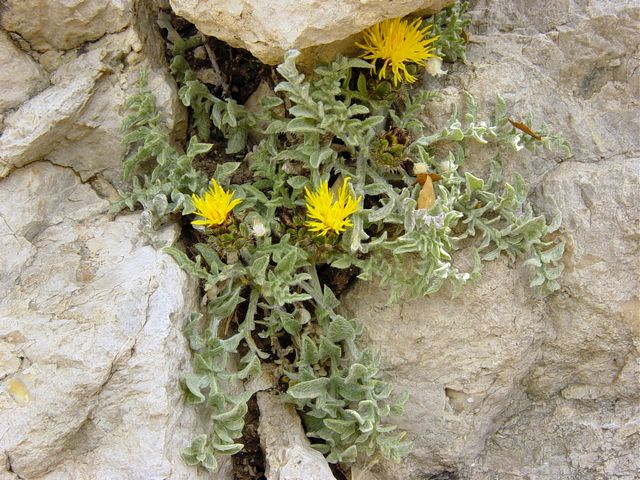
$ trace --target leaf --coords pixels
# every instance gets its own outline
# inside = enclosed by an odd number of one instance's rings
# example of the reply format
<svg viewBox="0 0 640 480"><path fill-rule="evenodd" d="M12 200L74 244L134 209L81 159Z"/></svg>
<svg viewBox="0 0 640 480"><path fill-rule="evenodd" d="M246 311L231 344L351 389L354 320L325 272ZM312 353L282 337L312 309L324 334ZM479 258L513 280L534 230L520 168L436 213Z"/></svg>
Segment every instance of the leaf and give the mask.
<svg viewBox="0 0 640 480"><path fill-rule="evenodd" d="M287 131L293 133L319 133L321 134L325 132L320 128L316 127L314 123L308 119L300 117L298 117L289 121L286 128Z"/></svg>
<svg viewBox="0 0 640 480"><path fill-rule="evenodd" d="M357 89L360 94L365 95L368 93L367 90L367 85L366 78L364 74L360 73L358 77L357 84Z"/></svg>
<svg viewBox="0 0 640 480"><path fill-rule="evenodd" d="M261 370L261 363L259 357L252 353L251 351L252 355L251 359L243 369L236 374L237 378L244 380L248 378L253 377L259 374Z"/></svg>
<svg viewBox="0 0 640 480"><path fill-rule="evenodd" d="M326 389L329 382L329 378L324 377L298 383L290 387L287 392L290 396L296 399L311 399L316 398L326 392Z"/></svg>
<svg viewBox="0 0 640 480"><path fill-rule="evenodd" d="M391 415L396 416L401 416L404 411L404 406L409 397L409 393L407 391L403 391L391 405L391 409L390 411Z"/></svg>
<svg viewBox="0 0 640 480"><path fill-rule="evenodd" d="M481 179L476 177L469 172L465 172L465 178L468 191L476 191L484 189L484 181Z"/></svg>
<svg viewBox="0 0 640 480"><path fill-rule="evenodd" d="M369 109L366 106L358 104L354 104L348 108L348 116L364 115L368 113L369 113Z"/></svg>
<svg viewBox="0 0 640 480"><path fill-rule="evenodd" d="M268 96L266 95L260 98L260 103L262 107L266 110L268 110L276 107L283 104L283 100L281 98L274 96Z"/></svg>
<svg viewBox="0 0 640 480"><path fill-rule="evenodd" d="M297 335L301 332L302 327L298 321L291 315L287 315L282 318L282 325L285 331L291 335Z"/></svg>
<svg viewBox="0 0 640 480"><path fill-rule="evenodd" d="M220 183L225 183L228 178L232 176L234 172L238 169L241 163L239 162L226 162L217 165L213 177Z"/></svg>
<svg viewBox="0 0 640 480"><path fill-rule="evenodd" d="M203 403L205 399L204 394L201 393L201 388L208 386L208 381L206 376L192 373L187 373L184 378L184 383L188 391L191 395L188 398L189 403L197 404L199 403Z"/></svg>
<svg viewBox="0 0 640 480"><path fill-rule="evenodd" d="M228 139L227 146L225 152L228 154L235 154L240 152L246 147L248 132L245 130L236 130Z"/></svg>
<svg viewBox="0 0 640 480"><path fill-rule="evenodd" d="M341 356L342 349L337 345L332 342L326 337L322 335L320 342L320 346L319 351L321 360L328 358L332 359L333 362L338 362Z"/></svg>
<svg viewBox="0 0 640 480"><path fill-rule="evenodd" d="M312 365L316 364L319 360L319 353L315 343L309 336L305 335L302 341L301 356L300 360L303 365Z"/></svg>
<svg viewBox="0 0 640 480"><path fill-rule="evenodd" d="M190 140L187 149L187 155L189 158L193 158L200 154L207 153L213 146L213 144L203 143L199 143L197 136L193 136Z"/></svg>
<svg viewBox="0 0 640 480"><path fill-rule="evenodd" d="M334 342L345 341L343 340L351 341L355 340L356 333L350 321L342 317L339 316L330 323L327 337Z"/></svg>
<svg viewBox="0 0 640 480"><path fill-rule="evenodd" d="M211 443L211 447L218 452L225 455L234 455L240 451L244 448L244 444L240 444L236 443L229 444Z"/></svg>
<svg viewBox="0 0 640 480"><path fill-rule="evenodd" d="M332 149L328 148L322 149L324 150L314 152L309 158L309 162L310 166L314 169L318 169L325 161L332 157L336 153Z"/></svg>
<svg viewBox="0 0 640 480"><path fill-rule="evenodd" d="M395 207L395 200L390 197L386 204L381 207L381 208L369 210L368 217L369 222L374 223L385 219L388 215L392 213Z"/></svg>
<svg viewBox="0 0 640 480"><path fill-rule="evenodd" d="M433 207L436 201L435 192L433 187L433 183L431 177L427 175L425 178L425 181L421 189L418 200L417 205L417 209L419 210L423 209L427 210Z"/></svg>
<svg viewBox="0 0 640 480"><path fill-rule="evenodd" d="M309 181L307 177L301 176L294 176L287 179L287 182L292 188L297 189L302 189L307 183Z"/></svg>
<svg viewBox="0 0 640 480"><path fill-rule="evenodd" d="M239 286L229 294L225 295L209 302L208 309L210 314L220 318L225 318L232 314L239 303L244 300L240 295L241 287Z"/></svg>
<svg viewBox="0 0 640 480"><path fill-rule="evenodd" d="M354 259L352 255L342 255L342 256L332 262L331 265L334 268L341 269L345 269L350 267L354 263Z"/></svg>
<svg viewBox="0 0 640 480"><path fill-rule="evenodd" d="M217 462L213 454L209 451L205 452L204 457L201 461L202 466L206 468L207 470L212 471L216 470L217 468Z"/></svg>
<svg viewBox="0 0 640 480"><path fill-rule="evenodd" d="M352 463L356 460L357 454L357 448L355 445L351 445L351 446L339 454L339 461L341 462L348 463Z"/></svg>
<svg viewBox="0 0 640 480"><path fill-rule="evenodd" d="M354 421L350 420L345 420L333 419L329 418L323 420L324 425L328 428L340 434L347 434L355 431L355 425Z"/></svg>
<svg viewBox="0 0 640 480"><path fill-rule="evenodd" d="M530 283L530 287L535 287L540 286L544 284L546 279L545 279L544 275L540 272L538 272L535 277Z"/></svg>
<svg viewBox="0 0 640 480"><path fill-rule="evenodd" d="M554 267L546 267L544 270L544 275L547 280L554 280L558 279L561 275L564 269L564 264L563 266L562 264Z"/></svg>
<svg viewBox="0 0 640 480"><path fill-rule="evenodd" d="M555 245L555 246L548 250L540 253L540 258L543 263L548 263L561 260L564 251L565 245L564 241L561 241Z"/></svg>
<svg viewBox="0 0 640 480"><path fill-rule="evenodd" d="M208 280L210 276L208 272L199 264L199 257L196 257L197 262L193 262L183 251L175 247L169 246L163 249L164 252L169 254L183 270L195 277L200 278L204 280Z"/></svg>
<svg viewBox="0 0 640 480"><path fill-rule="evenodd" d="M198 252L204 259L207 264L216 272L223 268L225 264L222 261L218 255L208 244L199 243L194 246Z"/></svg>
<svg viewBox="0 0 640 480"><path fill-rule="evenodd" d="M287 274L293 270L295 266L297 259L297 250L294 248L289 251L278 263L274 270L277 275Z"/></svg>
<svg viewBox="0 0 640 480"><path fill-rule="evenodd" d="M258 281L258 283L262 283L264 281L266 270L270 260L270 255L266 254L259 257L252 262L248 269L252 277Z"/></svg>
<svg viewBox="0 0 640 480"><path fill-rule="evenodd" d="M540 267L542 266L542 262L540 260L537 256L533 256L528 259L524 262L523 263L524 266Z"/></svg>
<svg viewBox="0 0 640 480"><path fill-rule="evenodd" d="M287 126L287 122L280 120L275 120L268 125L265 130L266 135L267 134L276 134L283 133L285 130Z"/></svg>

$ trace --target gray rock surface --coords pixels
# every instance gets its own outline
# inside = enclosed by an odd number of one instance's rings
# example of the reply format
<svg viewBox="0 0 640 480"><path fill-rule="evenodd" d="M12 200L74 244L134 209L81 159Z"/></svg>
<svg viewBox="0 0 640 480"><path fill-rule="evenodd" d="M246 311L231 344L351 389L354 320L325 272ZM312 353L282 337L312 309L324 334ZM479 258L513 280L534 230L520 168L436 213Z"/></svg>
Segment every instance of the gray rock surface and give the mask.
<svg viewBox="0 0 640 480"><path fill-rule="evenodd" d="M282 61L285 52L291 49L303 50L322 46L313 52L302 52L315 57L331 58L336 52L354 48L351 37L370 26L388 18L401 17L417 11L437 11L452 0L398 0L391 2L384 0L274 0L270 1L256 0L169 0L176 14L195 24L203 33L220 39L235 47L247 49L264 63L276 64Z"/></svg>
<svg viewBox="0 0 640 480"><path fill-rule="evenodd" d="M5 30L19 34L31 48L38 51L56 50L67 50L79 47L84 43L96 40L108 33L113 33L123 30L129 23L132 17L134 0L78 0L70 1L48 0L5 0L0 24Z"/></svg>
<svg viewBox="0 0 640 480"><path fill-rule="evenodd" d="M2 85L2 94L0 97L0 114L6 110L14 107L25 101L32 95L45 88L48 84L48 80L46 75L37 63L30 57L16 46L5 32L0 31L0 85Z"/></svg>
<svg viewBox="0 0 640 480"><path fill-rule="evenodd" d="M504 96L514 117L524 117L530 111L568 138L574 154L527 153L504 159L506 172L521 171L532 186L531 198L540 212L562 212L567 251L561 291L542 301L533 298L526 271L501 259L485 267L482 280L452 300L448 293L387 307L384 291L360 283L345 297L345 307L364 323L368 342L382 350L386 372L412 395L400 424L416 442L414 452L400 465L381 462L360 470L355 478L387 480L414 478L505 479L636 479L640 470L640 359L639 273L640 207L640 7L631 0L606 1L475 0L467 66L447 66L448 77L424 80L445 88L443 102L429 106L434 124L449 116L448 101L458 101L465 89L474 94L489 116L496 92ZM145 66L168 127L178 136L184 128L184 114L168 71L151 1L109 0L6 0L2 6L0 42L0 254L0 456L0 479L212 478L203 471L183 465L178 451L207 426L183 402L177 383L190 358L179 328L198 302L195 284L160 250L144 243L138 232L139 215L107 217L108 200L119 182L123 149L118 128L141 67ZM380 20L447 2L423 0L383 1L308 2L203 2L171 0L172 7L211 35L248 49L266 61L275 62L291 47L335 53L341 40ZM276 398L260 393L261 437L272 479L332 478L325 461L308 447L296 415ZM488 157L472 147L470 167L483 172ZM155 239L158 244L175 242L177 231L170 226ZM221 480L232 477L229 460L214 476Z"/></svg>
<svg viewBox="0 0 640 480"><path fill-rule="evenodd" d="M180 135L185 126L185 111L177 96L175 83L168 72L164 56L163 43L151 12L142 7L129 19L133 24L120 33L105 36L81 49L70 51L59 57L45 57L46 53L56 53L51 50L39 56L48 69L56 65L50 76L51 86L22 104L13 112L6 114L3 128L0 132L0 177L5 176L15 168L44 159L59 165L72 167L85 181L98 175L117 185L121 185L121 165L125 152L119 127L126 113L124 103L134 93L141 68L147 68L150 86L164 115L168 129ZM19 69L25 76L26 66ZM19 51L13 55L26 55Z"/></svg>
<svg viewBox="0 0 640 480"><path fill-rule="evenodd" d="M199 424L192 409L185 407L178 384L180 375L188 366L189 352L180 329L190 313L197 307L198 295L194 284L167 254L143 243L137 229L138 215L121 216L112 221L105 214L108 204L70 169L39 162L18 170L0 182L0 231L3 247L0 289L0 426L0 448L11 472L22 478L36 479L153 478L202 478L202 472L185 466L177 456ZM165 242L173 242L178 232L174 226L160 233Z"/></svg>
<svg viewBox="0 0 640 480"><path fill-rule="evenodd" d="M527 271L503 260L487 266L479 283L468 287L453 301L447 293L386 308L382 291L360 283L345 298L347 308L365 324L368 340L382 351L388 375L412 395L400 424L412 435L416 449L401 465L383 463L373 469L379 479L429 478L490 479L636 479L640 470L640 358L640 281L639 277L640 203L640 75L638 51L640 36L640 8L636 2L516 2L501 0L473 2L474 18L467 66L450 66L451 74L441 82L447 100L459 99L464 89L472 93L490 116L496 93L503 94L514 117L525 117L529 111L566 136L574 149L571 157L545 152L503 158L507 171L522 171L532 186L531 197L539 212L563 214L562 236L568 241L561 291L540 302L527 287ZM473 155L469 167L481 171L486 168L485 159ZM449 112L446 101L433 108L435 121Z"/></svg>
<svg viewBox="0 0 640 480"><path fill-rule="evenodd" d="M0 264L0 479L92 479L209 478L207 472L184 465L178 454L205 425L192 408L185 406L178 378L189 368L190 355L181 330L189 314L198 308L198 291L194 283L160 248L146 244L139 232L139 213L112 218L106 212L120 182L123 151L119 129L126 99L133 94L141 67L145 67L168 128L179 134L184 125L184 114L164 58L164 46L148 2L119 1L107 2L4 1L1 24L11 35L0 29L0 110L5 111L0 123L0 237L3 248ZM153 239L156 246L174 242L180 232L172 225ZM226 459L217 474L220 479L230 478L231 463Z"/></svg>
<svg viewBox="0 0 640 480"><path fill-rule="evenodd" d="M260 415L259 432L261 447L264 453L267 480L335 480L327 462L321 453L313 449L305 435L300 419L295 409L292 405L285 404L279 396L265 392L258 392L257 398Z"/></svg>

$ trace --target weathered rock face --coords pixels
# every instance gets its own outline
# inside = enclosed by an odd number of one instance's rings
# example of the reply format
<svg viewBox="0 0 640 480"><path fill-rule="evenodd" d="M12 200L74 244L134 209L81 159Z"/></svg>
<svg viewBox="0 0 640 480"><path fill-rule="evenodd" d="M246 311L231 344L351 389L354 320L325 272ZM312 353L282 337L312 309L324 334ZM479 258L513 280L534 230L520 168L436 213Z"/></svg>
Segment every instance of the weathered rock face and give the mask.
<svg viewBox="0 0 640 480"><path fill-rule="evenodd" d="M285 52L291 49L304 50L319 47L316 51L304 52L311 56L332 57L337 52L353 46L353 41L342 42L347 38L384 19L401 17L419 10L437 11L452 0L403 0L391 2L383 0L305 0L279 0L266 2L261 0L227 0L223 1L209 0L169 0L175 13L195 24L201 32L220 39L235 47L247 49L264 63L276 64L282 61ZM335 42L331 47L325 47Z"/></svg>
<svg viewBox="0 0 640 480"><path fill-rule="evenodd" d="M38 51L59 50L67 50L79 47L84 43L98 39L109 33L114 33L122 30L128 26L133 13L134 0L80 0L69 2L62 2L55 0L5 0L4 11L0 24L5 30L17 33L28 43L31 48Z"/></svg>
<svg viewBox="0 0 640 480"><path fill-rule="evenodd" d="M259 431L261 446L265 456L266 468L266 476L268 480L335 480L327 462L321 453L313 449L305 435L299 416L292 405L285 404L281 397L265 392L256 394L260 411L260 422Z"/></svg>
<svg viewBox="0 0 640 480"><path fill-rule="evenodd" d="M631 0L542 1L478 0L472 5L475 18L468 66L453 66L448 77L438 80L446 98L456 102L467 89L486 107L501 92L516 117L532 111L570 140L573 156L524 154L505 160L506 171L522 171L533 186L531 197L540 212L562 212L567 249L562 291L540 302L528 287L527 272L503 259L486 266L482 280L452 300L447 292L387 308L384 292L360 283L345 297L345 307L365 324L368 342L382 350L386 370L400 388L413 393L400 424L414 438L415 452L400 465L383 463L358 478L401 479L455 476L467 480L537 478L636 479L640 470L640 368L639 265L640 89L638 39L640 8ZM118 186L123 152L118 129L141 67L145 66L168 127L179 135L185 118L167 69L151 1L111 0L6 0L2 6L0 48L0 240L0 384L0 479L210 478L204 471L184 466L178 455L194 434L207 428L183 402L177 383L190 357L179 329L198 301L195 286L167 255L140 239L137 214L108 218L108 200ZM316 2L207 1L171 0L173 8L207 33L250 50L266 62L277 62L289 48L337 51L335 43L385 18L401 16L420 8L439 8L446 1L434 0ZM294 414L268 394L260 394L261 436L272 478L331 478L323 460L308 449ZM445 102L430 106L434 123L448 114ZM156 237L158 244L174 242L178 232L170 227ZM228 461L214 476L222 480L232 477ZM484 159L474 156L469 166L485 169Z"/></svg>
<svg viewBox="0 0 640 480"><path fill-rule="evenodd" d="M125 99L133 94L140 68L147 67L151 86L170 128L179 133L184 114L165 63L162 40L146 2L121 1L105 2L84 1L60 2L34 0L3 2L1 23L0 40L0 127L0 235L3 252L0 256L0 423L1 479L205 478L207 473L184 465L178 454L205 425L183 401L178 381L191 359L181 329L189 314L198 307L198 289L167 254L143 241L138 228L139 214L111 218L106 214L120 180L123 151L119 126L125 113ZM175 242L179 231L170 226L153 240L160 245ZM230 478L228 461L218 473L220 479Z"/></svg>
<svg viewBox="0 0 640 480"><path fill-rule="evenodd" d="M121 180L121 165L125 150L121 142L120 124L125 114L124 103L133 93L141 69L146 68L149 73L149 82L160 106L166 114L167 128L178 133L184 128L184 110L176 95L176 87L167 70L161 38L148 10L142 1L135 15L128 6L123 11L129 12L124 30L116 34L106 35L93 43L83 44L83 48L64 52L53 50L31 53L51 75L44 81L51 86L19 106L14 112L6 112L0 138L0 177L5 176L13 169L45 158L55 164L72 167L85 181L98 175L119 186ZM29 78L35 62L22 51L10 53L13 64L22 61L16 74ZM3 19L21 18L26 2L8 3ZM62 16L68 7L58 2L51 2L46 11ZM81 37L83 42L95 38L92 33L89 37ZM96 6L105 2L84 2ZM28 93L15 92L22 99ZM37 11L38 5L31 5L31 11ZM37 87L30 87L27 91L32 93ZM14 100L10 106L18 106ZM116 2L124 8L124 3ZM24 56L30 63L25 63Z"/></svg>
<svg viewBox="0 0 640 480"><path fill-rule="evenodd" d="M0 115L6 110L14 107L25 101L31 96L44 88L49 84L46 76L38 64L30 57L15 46L8 35L4 32L0 31L0 85L3 85L0 100Z"/></svg>
<svg viewBox="0 0 640 480"><path fill-rule="evenodd" d="M463 90L470 91L483 106L492 105L496 93L502 93L514 115L524 117L530 111L567 137L574 151L569 158L547 153L518 155L504 160L507 171L523 171L532 187L532 199L540 212L563 214L562 235L568 240L562 291L540 302L534 298L524 269L499 261L486 267L478 284L467 287L459 298L451 300L448 293L385 308L384 292L360 283L345 298L346 307L365 324L369 342L382 350L387 372L399 386L412 394L400 425L409 430L416 445L413 453L401 465L383 464L377 471L379 479L423 478L452 471L459 479L514 479L527 478L634 479L640 470L640 426L637 420L640 415L640 298L638 247L640 238L640 170L638 44L640 25L640 8L633 2L506 2L476 2L473 6L475 32L468 50L468 65L451 67L452 72L440 85L449 85L445 97L458 100ZM485 168L483 161L470 160L470 168ZM435 106L434 113L442 115L443 104Z"/></svg>
<svg viewBox="0 0 640 480"><path fill-rule="evenodd" d="M121 216L112 221L104 214L110 205L70 169L39 162L18 170L0 182L0 227L4 249L0 290L0 348L2 388L0 395L0 424L4 427L0 446L14 474L30 479L95 478L199 478L199 471L183 465L177 454L198 427L193 410L185 408L178 384L180 375L187 367L189 355L180 327L197 304L197 288L168 255L142 242L137 227L138 215ZM171 228L161 233L169 243L175 239L178 230Z"/></svg>

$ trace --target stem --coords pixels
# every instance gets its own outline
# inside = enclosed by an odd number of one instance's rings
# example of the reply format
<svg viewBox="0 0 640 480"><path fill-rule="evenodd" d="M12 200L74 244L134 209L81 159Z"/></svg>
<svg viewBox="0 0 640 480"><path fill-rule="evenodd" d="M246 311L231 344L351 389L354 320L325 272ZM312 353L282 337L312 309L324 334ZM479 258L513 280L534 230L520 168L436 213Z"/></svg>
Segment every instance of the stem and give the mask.
<svg viewBox="0 0 640 480"><path fill-rule="evenodd" d="M230 91L229 86L225 81L221 71L217 62L216 56L208 44L205 34L201 34L202 39L204 47L208 55L215 73L218 79L220 87L222 88L224 97L228 97L230 95Z"/></svg>

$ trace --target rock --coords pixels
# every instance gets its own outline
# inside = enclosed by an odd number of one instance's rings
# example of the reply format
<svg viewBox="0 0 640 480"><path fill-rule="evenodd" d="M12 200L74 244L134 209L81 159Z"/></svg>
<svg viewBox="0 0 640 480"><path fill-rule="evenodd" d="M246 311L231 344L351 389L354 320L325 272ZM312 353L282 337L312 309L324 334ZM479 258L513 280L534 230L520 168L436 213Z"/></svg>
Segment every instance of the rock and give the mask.
<svg viewBox="0 0 640 480"><path fill-rule="evenodd" d="M187 370L190 356L181 329L189 314L197 308L199 298L194 283L167 254L142 243L137 227L138 214L109 219L104 213L109 206L70 169L39 162L18 170L0 182L0 230L5 248L0 286L0 351L4 370L0 391L0 423L3 427L0 445L13 473L28 479L99 478L205 478L205 472L183 465L178 454L200 426L193 410L185 406L178 384L181 373ZM174 242L178 233L174 226L162 233L166 242Z"/></svg>
<svg viewBox="0 0 640 480"><path fill-rule="evenodd" d="M323 455L311 447L303 431L300 419L293 406L284 403L279 396L265 392L258 392L257 397L260 414L259 432L261 447L265 455L266 467L266 476L268 480L334 480L332 473Z"/></svg>
<svg viewBox="0 0 640 480"><path fill-rule="evenodd" d="M512 2L491 2L490 13L486 2L479 2L474 11L476 18L472 23L479 32L474 35L470 50L474 74L459 75L459 85L479 97L479 103L491 104L496 93L502 93L513 112L521 112L523 117L531 110L537 118L564 133L572 147L574 156L583 162L593 162L609 158L623 152L633 152L638 146L636 133L640 127L640 119L636 113L640 105L640 84L637 73L640 62L634 53L637 49L638 7L634 1L618 2L614 8L609 2L592 0L568 9L567 2L559 2L552 7L543 2L536 2L521 8L518 16L511 17ZM547 24L555 17L558 27L549 29ZM612 61L624 59L618 66L610 67ZM528 33L532 28L536 28L536 33ZM548 101L551 94L554 101Z"/></svg>
<svg viewBox="0 0 640 480"><path fill-rule="evenodd" d="M69 2L62 2L55 0L4 0L0 24L5 30L18 33L34 50L43 51L54 49L69 50L80 46L84 43L97 40L106 34L121 31L128 25L132 17L134 1L130 0L77 0Z"/></svg>
<svg viewBox="0 0 640 480"><path fill-rule="evenodd" d="M388 296L370 284L359 283L343 300L343 308L364 324L367 334L365 344L374 346L381 351L386 373L393 381L398 391L407 390L412 394L405 407L405 415L396 422L409 432L414 444L414 451L401 466L393 464L386 465L382 478L420 478L443 467L471 463L483 450L485 440L501 423L512 407L522 400L524 393L512 387L525 377L537 360L539 346L544 333L540 307L530 300L526 279L502 259L485 266L482 279L476 284L467 286L460 297L452 298L449 292L392 306L385 306Z"/></svg>
<svg viewBox="0 0 640 480"><path fill-rule="evenodd" d="M536 202L546 209L557 206L563 213L565 231L570 241L570 254L567 259L562 292L547 301L545 321L550 333L541 346L538 361L522 385L529 401L489 439L488 447L469 474L469 478L480 480L489 476L508 479L515 478L514 472L528 473L535 478L635 479L640 468L640 461L636 453L640 447L640 426L637 421L640 414L640 359L637 354L640 341L639 262L638 258L640 187L640 158L618 158L595 164L564 163L548 173L536 194Z"/></svg>
<svg viewBox="0 0 640 480"><path fill-rule="evenodd" d="M149 2L122 1L11 1L3 2L1 24L12 33L9 37L0 30L0 81L0 111L0 126L0 236L4 250L0 260L0 441L2 479L185 478L209 478L205 471L184 465L179 454L194 436L210 427L184 404L178 378L189 369L190 354L180 331L188 315L199 307L198 287L167 254L143 242L138 226L140 214L110 218L106 213L120 183L124 152L119 127L126 113L124 103L134 93L141 68L145 69L168 131L180 136L185 126L185 114L166 64L164 46ZM176 226L169 226L153 239L153 245L175 243L179 232ZM231 460L221 459L217 479L231 478Z"/></svg>
<svg viewBox="0 0 640 480"><path fill-rule="evenodd" d="M351 0L311 1L281 0L266 2L259 0L227 0L223 1L205 0L171 0L171 5L176 14L195 24L200 31L207 35L216 37L235 47L247 49L263 63L276 64L282 61L285 52L291 49L301 50L320 47L316 52L304 52L313 57L332 58L337 52L353 48L353 38L345 39L384 19L401 17L417 11L438 11L451 0L403 0L390 3L383 0Z"/></svg>
<svg viewBox="0 0 640 480"><path fill-rule="evenodd" d="M46 75L34 60L28 55L15 46L8 35L4 32L0 30L0 85L2 85L2 95L0 95L0 114L5 111L18 105L48 85L48 80Z"/></svg>
<svg viewBox="0 0 640 480"><path fill-rule="evenodd" d="M635 2L531 2L475 1L467 65L449 65L447 77L426 80L428 86L441 88L446 84L445 99L456 101L465 89L473 94L489 117L496 93L503 95L514 118L525 118L529 111L568 138L574 153L570 156L554 152L523 153L503 159L507 172L522 171L532 188L531 199L538 212L563 214L561 234L567 241L561 292L539 301L527 285L525 269L500 260L486 266L478 283L465 288L459 298L452 300L447 292L390 307L384 306L384 291L360 283L343 299L345 307L365 325L366 342L381 350L387 375L412 395L398 424L408 430L416 448L400 465L383 462L373 470L380 480L432 477L466 480L503 479L635 479L640 468L638 456L640 400L640 318L638 241L640 237L640 162L637 41L640 24L640 9ZM469 169L485 171L486 161L471 144ZM434 123L442 124L450 109L445 101L432 107Z"/></svg>
<svg viewBox="0 0 640 480"><path fill-rule="evenodd" d="M140 69L147 68L150 85L169 131L180 137L186 125L184 108L178 98L175 83L168 72L160 37L149 13L141 10L136 17L138 24L118 34L109 35L93 44L84 53L67 55L63 63L51 76L52 86L26 102L16 111L6 116L0 143L0 177L5 176L13 169L45 158L53 163L72 167L85 181L99 174L117 186L121 186L121 166L126 147L121 143L120 124L127 113L123 107L127 100L135 91Z"/></svg>
<svg viewBox="0 0 640 480"><path fill-rule="evenodd" d="M99 50L94 50L67 64L68 75L57 72L61 80L54 79L54 85L24 104L15 112L7 116L3 133L0 139L0 176L6 176L11 169L42 159L55 147L55 143L66 136L74 126L75 121L94 93L96 81L105 73L105 67L102 61L104 53ZM83 75L75 75L79 71L83 71Z"/></svg>

